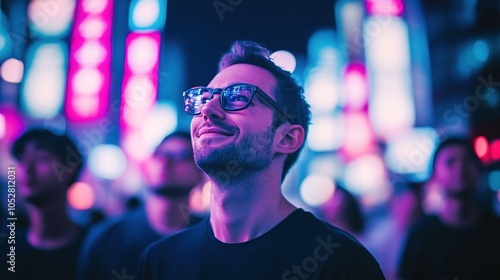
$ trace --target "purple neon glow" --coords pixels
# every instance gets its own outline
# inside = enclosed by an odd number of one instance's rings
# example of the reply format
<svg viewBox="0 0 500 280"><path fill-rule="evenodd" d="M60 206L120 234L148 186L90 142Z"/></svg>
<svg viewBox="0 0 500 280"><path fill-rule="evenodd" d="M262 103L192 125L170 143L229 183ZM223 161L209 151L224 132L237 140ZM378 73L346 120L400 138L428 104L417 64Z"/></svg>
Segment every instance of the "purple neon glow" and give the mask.
<svg viewBox="0 0 500 280"><path fill-rule="evenodd" d="M386 15L401 16L404 12L404 4L403 0L366 0L366 7L368 15Z"/></svg>
<svg viewBox="0 0 500 280"><path fill-rule="evenodd" d="M71 38L67 94L65 109L68 119L74 121L85 121L98 119L106 115L109 100L110 88L111 54L111 28L113 17L113 0L106 1L78 1L75 14L75 18L73 30Z"/></svg>
<svg viewBox="0 0 500 280"><path fill-rule="evenodd" d="M10 144L21 135L21 133L25 130L25 126L22 118L19 112L16 108L9 106L2 105L0 108L0 140Z"/></svg>

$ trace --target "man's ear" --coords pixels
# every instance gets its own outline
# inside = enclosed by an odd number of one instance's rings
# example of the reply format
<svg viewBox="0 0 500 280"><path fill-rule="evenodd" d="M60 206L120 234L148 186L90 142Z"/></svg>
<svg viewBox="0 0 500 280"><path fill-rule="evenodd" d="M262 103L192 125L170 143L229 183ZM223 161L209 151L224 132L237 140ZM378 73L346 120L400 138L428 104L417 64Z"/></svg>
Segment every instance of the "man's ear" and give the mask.
<svg viewBox="0 0 500 280"><path fill-rule="evenodd" d="M291 124L286 124L281 126L277 129L276 134L278 136L276 146L276 152L286 154L291 154L295 152L300 149L304 143L305 136L305 132L303 127L297 124L289 125Z"/></svg>

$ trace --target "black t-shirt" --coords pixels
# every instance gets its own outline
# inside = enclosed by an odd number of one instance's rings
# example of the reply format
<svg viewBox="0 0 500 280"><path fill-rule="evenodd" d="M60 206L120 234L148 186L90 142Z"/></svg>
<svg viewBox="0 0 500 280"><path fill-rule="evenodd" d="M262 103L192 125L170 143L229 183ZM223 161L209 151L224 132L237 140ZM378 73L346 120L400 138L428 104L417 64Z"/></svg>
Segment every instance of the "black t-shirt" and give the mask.
<svg viewBox="0 0 500 280"><path fill-rule="evenodd" d="M142 255L139 274L139 279L287 279L291 280L306 279L385 279L376 260L356 239L347 233L316 218L312 214L301 209L297 209L271 230L256 238L242 243L224 243L215 238L208 218L188 229L157 242L149 246Z"/></svg>
<svg viewBox="0 0 500 280"><path fill-rule="evenodd" d="M141 207L140 209L131 211L116 219L109 220L93 227L88 234L81 252L78 267L78 275L77 279L94 280L109 280L113 278L118 279L129 279L136 277L140 255L147 246L165 236L155 232L149 224L146 214L145 209ZM190 216L190 224L198 223L201 219L195 216Z"/></svg>
<svg viewBox="0 0 500 280"><path fill-rule="evenodd" d="M66 280L75 279L75 275L77 259L86 231L82 229L79 234L75 237L71 243L59 248L53 249L42 249L31 246L27 239L27 229L17 229L15 236L15 244L9 244L3 239L0 248L2 248L0 258L2 271L0 273L0 279L13 279L26 280L30 279L51 280ZM10 246L15 246L15 273L7 270L12 265L6 262L12 257L6 255L10 253Z"/></svg>
<svg viewBox="0 0 500 280"><path fill-rule="evenodd" d="M470 279L477 280L500 279L500 220L496 217L486 214L475 226L468 228L453 228L443 224L438 216L427 217L417 223L410 229L399 267L399 279L420 279L431 280L435 279L464 280Z"/></svg>

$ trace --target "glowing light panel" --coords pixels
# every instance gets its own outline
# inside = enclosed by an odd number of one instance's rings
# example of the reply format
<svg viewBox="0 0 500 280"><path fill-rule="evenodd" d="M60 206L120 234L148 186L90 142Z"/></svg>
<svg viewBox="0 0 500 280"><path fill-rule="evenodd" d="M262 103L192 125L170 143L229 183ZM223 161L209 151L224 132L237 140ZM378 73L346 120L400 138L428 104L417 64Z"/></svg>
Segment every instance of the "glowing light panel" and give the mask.
<svg viewBox="0 0 500 280"><path fill-rule="evenodd" d="M93 40L87 40L81 47L81 48L74 53L76 61L82 66L93 67L97 66L105 60L107 55L108 55L107 51L102 44L97 41Z"/></svg>
<svg viewBox="0 0 500 280"><path fill-rule="evenodd" d="M331 178L327 176L320 174L310 174L303 180L300 186L300 196L304 202L311 206L318 206L323 204L329 200L332 196L334 192L335 186Z"/></svg>
<svg viewBox="0 0 500 280"><path fill-rule="evenodd" d="M308 50L308 57L311 62L315 65L321 64L336 65L340 57L337 48L336 34L334 30L330 29L323 29L315 32L312 35L309 39L307 48Z"/></svg>
<svg viewBox="0 0 500 280"><path fill-rule="evenodd" d="M6 106L2 105L0 108L0 114L2 121L0 121L0 128L1 134L0 140L5 139L8 141L13 140L18 138L21 133L25 130L24 122L18 109L13 106Z"/></svg>
<svg viewBox="0 0 500 280"><path fill-rule="evenodd" d="M28 15L31 25L30 25L35 34L42 37L62 37L68 34L73 17L75 6L75 0L56 1L36 0L31 0L28 5Z"/></svg>
<svg viewBox="0 0 500 280"><path fill-rule="evenodd" d="M126 50L127 54L125 62L125 68L123 82L122 107L121 114L122 128L131 127L139 128L153 106L157 98L159 54L160 36L160 32L151 32L149 33L130 33L127 38ZM145 55L140 47L145 45L154 49L148 49L152 54ZM147 62L140 61L146 57Z"/></svg>
<svg viewBox="0 0 500 280"><path fill-rule="evenodd" d="M156 66L158 62L159 50L159 40L153 36L138 36L128 42L128 46L127 55L127 59L128 65L134 74L142 74L146 73L150 71Z"/></svg>
<svg viewBox="0 0 500 280"><path fill-rule="evenodd" d="M333 116L327 116L319 117L315 118L313 124L310 126L309 133L307 140L307 145L311 150L318 151L330 151L338 149L342 145L344 141L344 137L343 131L344 131L342 119L340 114L337 114Z"/></svg>
<svg viewBox="0 0 500 280"><path fill-rule="evenodd" d="M496 139L491 142L490 149L490 159L493 160L499 160L500 158L500 139Z"/></svg>
<svg viewBox="0 0 500 280"><path fill-rule="evenodd" d="M5 118L4 114L0 113L0 140L4 138L6 134L6 129L7 123L6 116Z"/></svg>
<svg viewBox="0 0 500 280"><path fill-rule="evenodd" d="M438 135L436 130L432 128L427 128L415 128L394 136L388 140L387 147L385 154L385 160L389 169L398 174L402 174L412 176L416 180L426 180L430 175L430 164L432 155L438 141Z"/></svg>
<svg viewBox="0 0 500 280"><path fill-rule="evenodd" d="M109 5L108 0L83 0L82 3L82 8L84 12L90 14L90 15L103 13L104 11L108 6Z"/></svg>
<svg viewBox="0 0 500 280"><path fill-rule="evenodd" d="M153 152L154 150L164 137L174 131L177 126L177 112L176 108L173 104L167 103L157 103L148 114L142 127L141 132L143 140L143 143L150 152Z"/></svg>
<svg viewBox="0 0 500 280"><path fill-rule="evenodd" d="M296 61L295 57L292 53L285 50L281 50L275 52L270 55L270 57L277 65L290 72L293 73L296 67Z"/></svg>
<svg viewBox="0 0 500 280"><path fill-rule="evenodd" d="M84 0L86 1L78 1L75 14L75 20L71 37L70 56L70 61L68 77L67 95L65 109L69 120L74 121L85 121L98 119L106 115L109 100L111 61L111 27L113 16L113 1Z"/></svg>
<svg viewBox="0 0 500 280"><path fill-rule="evenodd" d="M8 22L2 10L0 10L0 60L4 58L9 56L12 50L12 47L10 43L9 44L10 40L8 32L9 32L6 27L8 26Z"/></svg>
<svg viewBox="0 0 500 280"><path fill-rule="evenodd" d="M331 70L326 68L319 68L311 70L305 82L305 95L313 111L317 113L326 113L331 112L338 106L340 99L339 84L339 80Z"/></svg>
<svg viewBox="0 0 500 280"><path fill-rule="evenodd" d="M344 140L344 144L341 150L343 155L347 158L353 158L368 152L373 148L375 142L375 138L371 128L370 121L367 114L363 112L346 112L344 116L345 123L344 128L345 139Z"/></svg>
<svg viewBox="0 0 500 280"><path fill-rule="evenodd" d="M488 155L489 149L489 144L487 139L483 136L478 136L474 141L474 148L477 155L480 159L484 160L489 158L489 153Z"/></svg>
<svg viewBox="0 0 500 280"><path fill-rule="evenodd" d="M383 161L379 156L369 154L358 157L346 166L344 178L345 184L347 189L352 192L361 195L365 195L378 192L385 185L385 169Z"/></svg>
<svg viewBox="0 0 500 280"><path fill-rule="evenodd" d="M410 54L408 28L404 20L396 17L384 17L374 16L368 18L364 23L363 27L364 33L364 38L367 60L371 67L381 70L394 71L400 69L407 69L410 65Z"/></svg>
<svg viewBox="0 0 500 280"><path fill-rule="evenodd" d="M488 176L488 181L490 189L491 189L496 192L499 191L500 191L500 171L498 170L497 170L490 172L490 174Z"/></svg>
<svg viewBox="0 0 500 280"><path fill-rule="evenodd" d="M126 159L122 151L118 146L105 144L106 145L99 145L93 148L90 152L88 158L88 162L89 170L96 176L100 178L112 180L119 178L124 172L126 168Z"/></svg>
<svg viewBox="0 0 500 280"><path fill-rule="evenodd" d="M76 182L68 188L67 195L68 202L73 209L81 210L86 210L92 208L95 202L95 196L94 189L88 184L84 182Z"/></svg>
<svg viewBox="0 0 500 280"><path fill-rule="evenodd" d="M151 0L133 0L130 4L129 26L130 30L134 31L141 30L156 30L160 31L163 30L165 24L167 11L167 1Z"/></svg>
<svg viewBox="0 0 500 280"><path fill-rule="evenodd" d="M478 40L474 42L472 46L472 50L474 55L479 62L484 62L489 58L490 54L490 48L487 42L483 40Z"/></svg>
<svg viewBox="0 0 500 280"><path fill-rule="evenodd" d="M404 10L404 1L402 0L366 0L366 7L368 14L373 15L389 15L400 16L403 14Z"/></svg>
<svg viewBox="0 0 500 280"><path fill-rule="evenodd" d="M22 85L21 94L21 105L25 112L30 115L37 118L50 118L58 114L61 110L64 98L65 79L66 67L67 63L66 58L67 50L63 43L35 43L28 48L27 53L27 70L26 77Z"/></svg>
<svg viewBox="0 0 500 280"><path fill-rule="evenodd" d="M12 83L20 83L22 80L24 72L24 64L23 62L19 60L14 58L10 58L3 63L0 68L0 75L4 81Z"/></svg>
<svg viewBox="0 0 500 280"><path fill-rule="evenodd" d="M402 19L395 17L388 17L372 16L367 19L363 27L364 31L364 39L366 50L366 59L370 80L370 87L369 112L375 130L380 137L385 138L402 130L412 127L415 123L416 118L414 101L411 82L410 59L408 29L406 24Z"/></svg>
<svg viewBox="0 0 500 280"><path fill-rule="evenodd" d="M345 107L350 110L359 110L364 108L367 103L368 97L368 86L366 78L366 70L363 64L356 63L350 63L346 68L344 75L344 86L346 97L346 102Z"/></svg>

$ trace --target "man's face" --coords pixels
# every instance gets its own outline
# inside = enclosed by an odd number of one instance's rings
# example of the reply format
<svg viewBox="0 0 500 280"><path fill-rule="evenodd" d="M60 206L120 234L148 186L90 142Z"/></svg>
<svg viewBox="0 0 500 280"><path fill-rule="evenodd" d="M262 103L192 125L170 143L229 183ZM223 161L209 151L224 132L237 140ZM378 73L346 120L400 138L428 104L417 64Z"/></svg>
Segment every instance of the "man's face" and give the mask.
<svg viewBox="0 0 500 280"><path fill-rule="evenodd" d="M18 162L19 194L29 202L34 203L41 202L50 198L61 192L65 192L71 178L72 178L75 171L62 162L58 157L48 150L40 148L35 142L28 142L25 147L24 151ZM66 169L61 169L60 166L65 166Z"/></svg>
<svg viewBox="0 0 500 280"><path fill-rule="evenodd" d="M456 195L473 190L477 185L479 177L479 171L474 160L464 147L460 145L450 145L450 146L443 148L438 155L436 159L435 168L433 178L443 189L446 194L451 195Z"/></svg>
<svg viewBox="0 0 500 280"><path fill-rule="evenodd" d="M271 127L273 119L273 110L255 94L251 103L245 110L227 112L221 107L219 99L220 95L216 94L213 99L205 104L200 114L193 117L191 124L191 130L195 160L199 167L213 177L221 172L236 176L245 174L240 172L263 170L269 165L273 156L272 151L273 138L274 134ZM277 82L274 76L268 71L256 66L245 64L236 64L224 69L215 76L208 86L212 88L222 88L239 83L245 83L257 86L269 95L275 100L274 92ZM235 170L240 173L234 175Z"/></svg>
<svg viewBox="0 0 500 280"><path fill-rule="evenodd" d="M146 164L146 178L149 188L156 190L169 190L185 193L189 192L195 185L201 181L203 175L194 162L191 144L186 139L179 137L172 137L160 144L150 159Z"/></svg>

